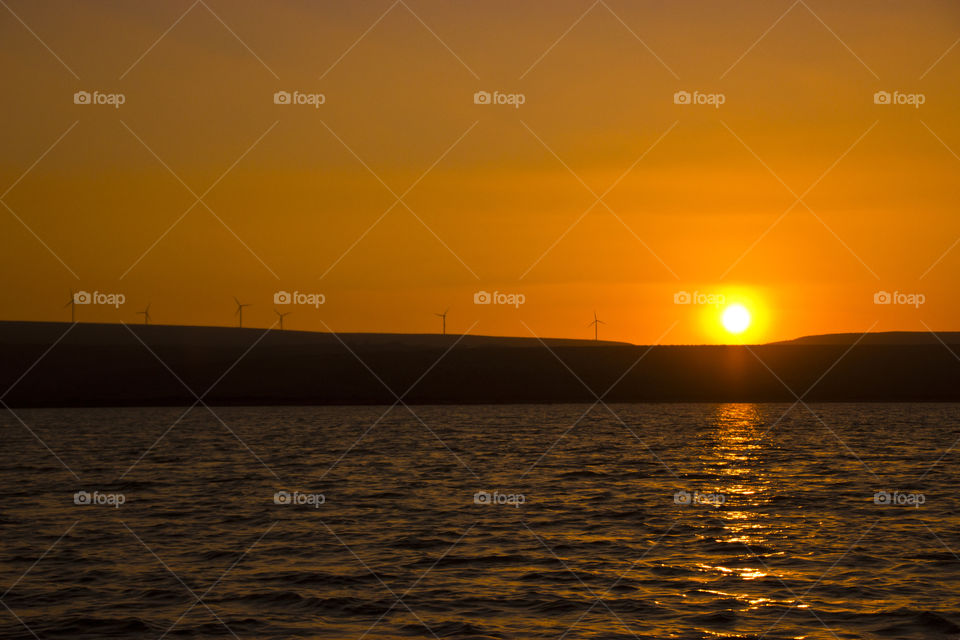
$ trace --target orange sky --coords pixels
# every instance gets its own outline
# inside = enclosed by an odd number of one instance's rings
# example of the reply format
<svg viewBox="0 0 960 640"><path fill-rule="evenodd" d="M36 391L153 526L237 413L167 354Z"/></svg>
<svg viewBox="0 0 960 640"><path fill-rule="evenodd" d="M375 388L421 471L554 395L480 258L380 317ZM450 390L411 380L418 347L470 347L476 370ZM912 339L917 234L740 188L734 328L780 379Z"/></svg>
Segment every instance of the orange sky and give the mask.
<svg viewBox="0 0 960 640"><path fill-rule="evenodd" d="M428 332L441 328L434 314L448 308L450 332L590 338L594 309L603 321L600 337L644 343L763 341L837 331L958 329L960 150L960 88L960 7L952 2L621 2L247 2L9 2L0 12L0 76L4 84L0 138L1 319L66 320L70 290L125 294L124 306L78 306L80 321L136 322L148 302L156 324L234 324L234 295L246 302L245 325L271 326L276 290L324 294L323 306L291 305L287 329ZM681 291L743 302L755 316L752 328L737 338L721 330L718 305L674 304ZM73 104L79 90L124 94L123 106ZM273 104L275 91L324 94L322 106ZM522 306L473 304L477 291L523 294ZM473 104L477 90L523 95L523 105ZM674 104L676 91L723 94L723 105ZM876 291L923 295L923 304L882 304L873 303ZM876 91L922 96L923 105L874 104Z"/></svg>

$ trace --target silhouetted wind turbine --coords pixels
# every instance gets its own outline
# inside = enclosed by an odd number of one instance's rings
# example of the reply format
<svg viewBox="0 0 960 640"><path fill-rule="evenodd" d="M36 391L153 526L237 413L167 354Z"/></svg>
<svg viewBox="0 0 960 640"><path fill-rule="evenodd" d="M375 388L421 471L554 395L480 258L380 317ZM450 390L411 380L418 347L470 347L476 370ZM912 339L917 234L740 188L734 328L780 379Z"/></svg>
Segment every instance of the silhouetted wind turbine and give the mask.
<svg viewBox="0 0 960 640"><path fill-rule="evenodd" d="M76 305L75 292L71 289L70 298L69 302L63 307L65 308L69 306L71 309L71 322L75 324L75 307Z"/></svg>
<svg viewBox="0 0 960 640"><path fill-rule="evenodd" d="M594 312L594 321L588 324L588 326L594 326L595 330L595 341L598 341L598 324L605 324L605 322L598 320L596 312Z"/></svg>
<svg viewBox="0 0 960 640"><path fill-rule="evenodd" d="M280 330L283 330L283 318L293 312L289 312L281 313L275 309L274 310L277 315L279 319Z"/></svg>
<svg viewBox="0 0 960 640"><path fill-rule="evenodd" d="M251 306L250 302L245 304L240 302L235 296L234 298L237 306L237 310L234 314L238 316L238 327L242 328L242 311L244 307Z"/></svg>
<svg viewBox="0 0 960 640"><path fill-rule="evenodd" d="M448 309L443 312L445 313L439 314L435 314L436 316L441 318L442 320L442 334L445 335L446 333L446 317L449 310L449 307Z"/></svg>
<svg viewBox="0 0 960 640"><path fill-rule="evenodd" d="M149 311L150 309L150 304L148 304L145 310L137 312L137 315L144 315L144 325L148 325L151 318Z"/></svg>

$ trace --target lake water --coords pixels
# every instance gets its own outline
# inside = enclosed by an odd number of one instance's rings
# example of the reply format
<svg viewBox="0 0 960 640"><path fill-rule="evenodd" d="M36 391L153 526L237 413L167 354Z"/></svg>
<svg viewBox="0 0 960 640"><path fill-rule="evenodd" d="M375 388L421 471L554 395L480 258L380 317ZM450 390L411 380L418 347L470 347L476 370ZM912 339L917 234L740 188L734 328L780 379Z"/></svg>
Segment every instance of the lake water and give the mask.
<svg viewBox="0 0 960 640"><path fill-rule="evenodd" d="M958 472L960 405L811 405L812 410L784 405L667 405L415 407L285 408L145 409L20 410L2 415L0 545L0 638L692 638L960 638L960 512Z"/></svg>

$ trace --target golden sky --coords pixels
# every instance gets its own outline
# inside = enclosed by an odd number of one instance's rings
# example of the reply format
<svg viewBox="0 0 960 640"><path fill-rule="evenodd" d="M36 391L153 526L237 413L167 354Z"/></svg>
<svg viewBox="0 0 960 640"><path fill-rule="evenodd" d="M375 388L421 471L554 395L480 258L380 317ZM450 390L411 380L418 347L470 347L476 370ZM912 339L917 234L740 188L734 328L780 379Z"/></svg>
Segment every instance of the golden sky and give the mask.
<svg viewBox="0 0 960 640"><path fill-rule="evenodd" d="M70 291L123 293L125 304L77 306L79 321L136 322L147 303L155 324L235 324L233 296L246 303L244 325L269 327L283 309L287 329L436 333L445 308L452 333L591 337L594 309L602 321L600 337L643 343L764 341L840 331L958 329L960 254L960 129L956 116L960 102L960 6L953 2L827 1L477 1L253 2L249 1L75 2L10 0L0 11L0 79L4 85L0 139L0 235L3 239L0 319L69 320ZM738 337L722 331L719 315L729 302L743 303L754 317L752 327ZM274 305L276 291L324 294L324 305ZM324 104L274 104L277 91L323 94ZM123 104L74 104L77 91L122 94ZM523 104L474 104L480 91L520 94ZM522 295L523 305L474 303L479 291ZM675 304L680 291L703 300L724 304ZM708 104L676 104L675 93L685 91ZM875 104L875 92L886 92L904 104ZM892 293L893 304L874 304L880 291Z"/></svg>

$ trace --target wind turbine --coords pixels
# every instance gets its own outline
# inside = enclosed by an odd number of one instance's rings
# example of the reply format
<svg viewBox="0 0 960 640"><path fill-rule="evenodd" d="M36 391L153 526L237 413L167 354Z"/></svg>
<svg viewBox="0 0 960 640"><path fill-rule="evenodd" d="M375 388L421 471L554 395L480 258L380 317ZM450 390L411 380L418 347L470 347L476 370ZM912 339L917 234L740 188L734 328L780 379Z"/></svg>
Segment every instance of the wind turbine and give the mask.
<svg viewBox="0 0 960 640"><path fill-rule="evenodd" d="M70 298L68 303L64 305L64 309L69 306L71 310L71 323L75 323L75 307L76 305L75 292L71 289Z"/></svg>
<svg viewBox="0 0 960 640"><path fill-rule="evenodd" d="M607 324L604 322L599 320L597 317L596 311L594 311L594 321L588 324L588 326L593 326L595 330L595 341L598 341L598 324Z"/></svg>
<svg viewBox="0 0 960 640"><path fill-rule="evenodd" d="M446 336L446 317L448 313L449 308L441 314L433 314L442 319L442 334Z"/></svg>
<svg viewBox="0 0 960 640"><path fill-rule="evenodd" d="M281 313L275 309L274 310L279 319L280 330L282 331L284 327L283 326L283 318L293 312L289 312Z"/></svg>
<svg viewBox="0 0 960 640"><path fill-rule="evenodd" d="M240 302L236 297L234 297L237 307L236 313L234 314L238 316L238 327L242 328L242 311L244 307L251 306L250 302L245 304Z"/></svg>
<svg viewBox="0 0 960 640"><path fill-rule="evenodd" d="M148 304L144 311L137 311L137 315L144 315L144 325L148 325L151 318L149 311L150 309L150 304Z"/></svg>

